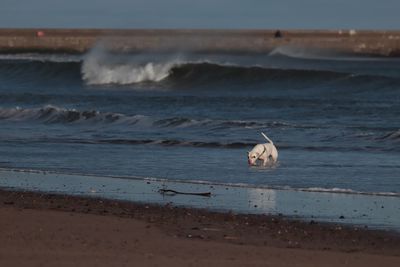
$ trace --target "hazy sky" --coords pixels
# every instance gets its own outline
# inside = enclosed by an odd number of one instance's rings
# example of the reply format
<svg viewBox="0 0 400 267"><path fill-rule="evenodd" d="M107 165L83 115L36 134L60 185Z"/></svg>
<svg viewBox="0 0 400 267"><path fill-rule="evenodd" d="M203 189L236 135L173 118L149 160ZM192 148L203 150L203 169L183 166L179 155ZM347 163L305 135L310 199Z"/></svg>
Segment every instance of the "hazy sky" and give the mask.
<svg viewBox="0 0 400 267"><path fill-rule="evenodd" d="M379 29L400 29L400 0L197 0L57 0L0 0L0 27L21 27L108 28L297 28L320 29L332 28Z"/></svg>

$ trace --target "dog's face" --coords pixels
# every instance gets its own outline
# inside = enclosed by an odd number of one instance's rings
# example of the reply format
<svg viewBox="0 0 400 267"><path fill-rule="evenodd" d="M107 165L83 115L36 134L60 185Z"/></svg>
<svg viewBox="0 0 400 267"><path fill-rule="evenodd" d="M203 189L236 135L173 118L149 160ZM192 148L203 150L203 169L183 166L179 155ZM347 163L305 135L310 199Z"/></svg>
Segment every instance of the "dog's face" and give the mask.
<svg viewBox="0 0 400 267"><path fill-rule="evenodd" d="M257 144L252 150L248 152L248 164L253 166L256 165L257 161L263 152L265 150L263 145L261 144Z"/></svg>
<svg viewBox="0 0 400 267"><path fill-rule="evenodd" d="M255 151L254 152L254 148L253 150L248 152L248 164L253 166L256 165L256 162L259 156L259 153Z"/></svg>

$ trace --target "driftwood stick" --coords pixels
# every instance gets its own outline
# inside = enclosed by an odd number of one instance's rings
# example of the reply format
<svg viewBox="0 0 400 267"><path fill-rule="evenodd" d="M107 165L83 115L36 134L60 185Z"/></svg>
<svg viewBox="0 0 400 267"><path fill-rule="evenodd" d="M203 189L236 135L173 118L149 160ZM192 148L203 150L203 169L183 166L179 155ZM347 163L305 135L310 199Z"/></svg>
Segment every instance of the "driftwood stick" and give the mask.
<svg viewBox="0 0 400 267"><path fill-rule="evenodd" d="M161 189L160 188L159 193L164 194L170 193L175 194L192 195L200 196L209 197L211 196L211 192L203 192L199 193L189 192L182 192L174 190L166 189Z"/></svg>

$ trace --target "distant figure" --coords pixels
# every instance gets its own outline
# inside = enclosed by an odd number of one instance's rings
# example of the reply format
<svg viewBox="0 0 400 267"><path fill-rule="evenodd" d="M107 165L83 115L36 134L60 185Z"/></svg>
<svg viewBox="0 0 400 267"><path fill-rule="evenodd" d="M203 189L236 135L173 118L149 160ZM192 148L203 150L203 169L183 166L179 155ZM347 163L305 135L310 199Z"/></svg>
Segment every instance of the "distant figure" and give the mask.
<svg viewBox="0 0 400 267"><path fill-rule="evenodd" d="M45 35L46 34L42 31L37 31L36 34L37 37L44 37Z"/></svg>
<svg viewBox="0 0 400 267"><path fill-rule="evenodd" d="M274 35L275 38L281 38L282 36L282 34L280 30L277 30Z"/></svg>

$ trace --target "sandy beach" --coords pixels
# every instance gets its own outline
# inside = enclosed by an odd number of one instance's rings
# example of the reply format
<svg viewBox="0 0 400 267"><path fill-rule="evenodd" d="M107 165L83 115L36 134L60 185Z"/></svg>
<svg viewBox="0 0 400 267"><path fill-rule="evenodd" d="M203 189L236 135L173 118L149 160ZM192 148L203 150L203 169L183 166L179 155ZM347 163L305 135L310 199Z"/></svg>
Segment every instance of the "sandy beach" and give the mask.
<svg viewBox="0 0 400 267"><path fill-rule="evenodd" d="M0 266L7 266L180 266L356 266L398 266L400 262L400 237L397 233L347 227L337 224L323 224L312 221L300 222L277 216L257 215L241 215L230 213L217 213L199 209L177 208L169 205L161 206L98 199L36 193L7 191L1 190L0 195L0 227L1 231Z"/></svg>
<svg viewBox="0 0 400 267"><path fill-rule="evenodd" d="M280 30L279 38L275 37L276 29L261 30L253 29L240 30L182 29L76 29L27 28L22 29L0 28L0 53L84 53L100 44L113 51L122 52L165 51L181 52L185 51L196 52L251 53L268 53L280 47L296 47L302 51L307 50L348 55L390 57L398 57L400 52L398 41L400 37L399 31L380 31L364 30L358 31L349 29L327 30Z"/></svg>

